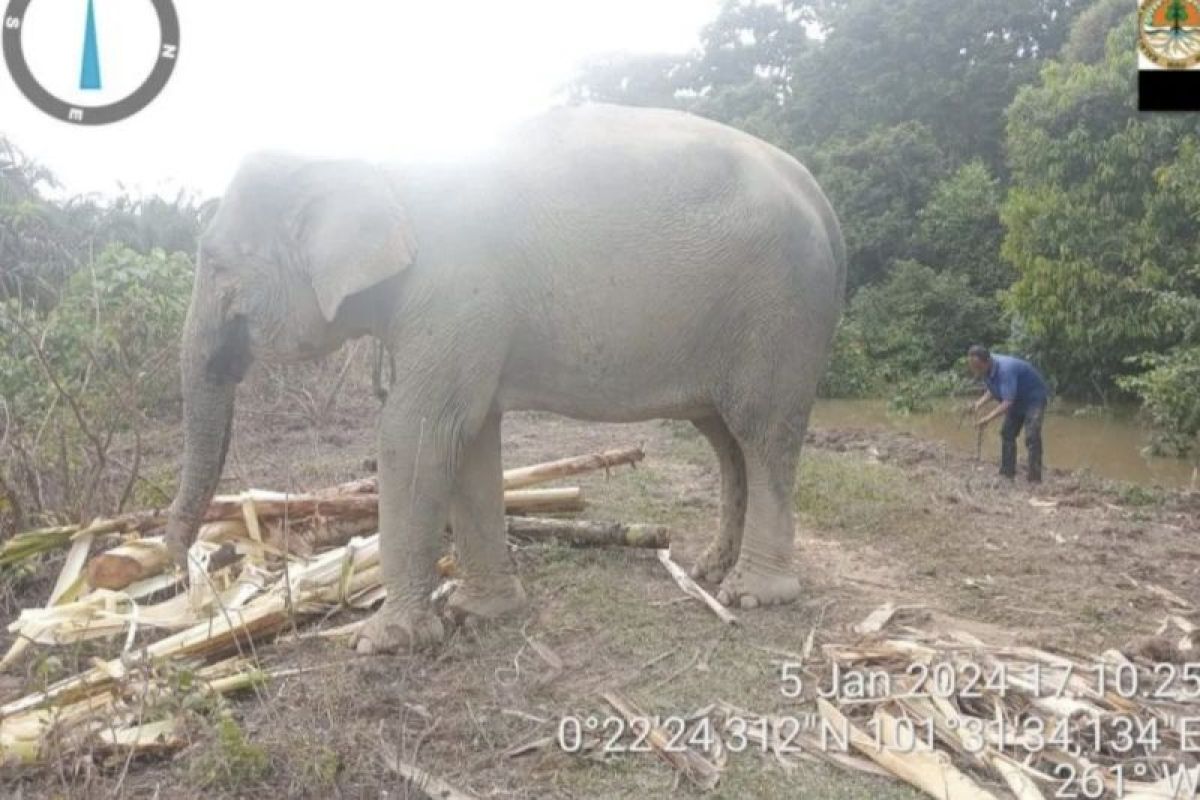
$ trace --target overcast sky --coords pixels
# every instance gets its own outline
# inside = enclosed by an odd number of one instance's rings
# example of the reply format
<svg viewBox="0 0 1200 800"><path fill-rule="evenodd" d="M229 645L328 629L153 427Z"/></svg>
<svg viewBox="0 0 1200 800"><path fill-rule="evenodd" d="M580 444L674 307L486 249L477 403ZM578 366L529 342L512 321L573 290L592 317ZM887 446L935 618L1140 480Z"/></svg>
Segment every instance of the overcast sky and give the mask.
<svg viewBox="0 0 1200 800"><path fill-rule="evenodd" d="M102 127L72 126L41 114L20 95L6 70L0 71L0 130L31 156L52 168L70 192L117 192L118 181L135 190L171 192L181 186L219 194L244 153L264 148L281 148L308 154L446 158L484 144L505 126L549 106L582 59L611 51L682 52L698 45L700 27L715 17L720 0L336 0L177 0L182 38L178 68L163 94L147 110L124 122ZM148 0L94 0L103 84L100 94L78 92L87 0L32 0L23 30L24 47L35 75L51 92L92 106L110 102L141 82L157 49L157 26Z"/></svg>

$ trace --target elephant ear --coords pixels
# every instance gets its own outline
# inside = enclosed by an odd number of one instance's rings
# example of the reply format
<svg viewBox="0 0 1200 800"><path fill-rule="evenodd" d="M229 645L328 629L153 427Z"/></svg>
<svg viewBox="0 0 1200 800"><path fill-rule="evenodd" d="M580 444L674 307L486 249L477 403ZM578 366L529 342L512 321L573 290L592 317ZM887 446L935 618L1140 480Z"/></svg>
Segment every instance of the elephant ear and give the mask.
<svg viewBox="0 0 1200 800"><path fill-rule="evenodd" d="M345 299L400 273L415 262L417 245L410 220L388 178L379 170L363 162L335 161L307 165L298 172L298 210L293 220L295 236L323 317L331 323Z"/></svg>

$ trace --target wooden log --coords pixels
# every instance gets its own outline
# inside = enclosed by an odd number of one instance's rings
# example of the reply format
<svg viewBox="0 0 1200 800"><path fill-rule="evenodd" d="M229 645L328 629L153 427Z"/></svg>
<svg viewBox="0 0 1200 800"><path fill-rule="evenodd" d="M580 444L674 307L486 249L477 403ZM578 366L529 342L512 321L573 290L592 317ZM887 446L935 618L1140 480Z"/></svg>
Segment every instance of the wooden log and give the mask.
<svg viewBox="0 0 1200 800"><path fill-rule="evenodd" d="M261 542L273 550L308 557L321 550L342 546L353 537L377 531L378 495L361 493L361 482L354 492L324 496L294 495L283 501L272 494L260 493L253 503L254 514L261 522L259 527ZM90 587L118 590L168 570L171 560L160 536L126 543L94 557L87 567L87 579ZM528 538L536 538L540 526L543 536L548 536L547 526L564 525L560 535L577 544L623 544L642 547L661 547L669 545L669 531L657 526L605 526L583 523L573 535L565 530L571 523L540 519L521 526ZM541 490L522 490L505 493L506 510L512 513L549 513L578 511L584 508L583 491L575 487ZM210 510L209 515L228 514L227 518L204 523L198 536L201 541L221 543L249 536L245 503L224 498ZM283 522L285 516L289 523L285 534Z"/></svg>
<svg viewBox="0 0 1200 800"><path fill-rule="evenodd" d="M167 570L173 562L161 536L131 541L97 555L87 564L87 582L93 588L118 590Z"/></svg>
<svg viewBox="0 0 1200 800"><path fill-rule="evenodd" d="M320 516L291 521L285 531L282 518L277 518L267 521L262 527L262 542L278 552L287 552L307 558L320 551L342 546L355 536L365 536L378 531L378 516L366 516L345 518Z"/></svg>
<svg viewBox="0 0 1200 800"><path fill-rule="evenodd" d="M243 519L231 519L202 524L197 535L197 540L216 544L220 544L230 541L248 538L248 533Z"/></svg>
<svg viewBox="0 0 1200 800"><path fill-rule="evenodd" d="M127 542L93 557L87 566L87 580L90 587L96 589L120 590L168 571L173 564L162 537L158 536ZM245 521L234 519L202 524L197 538L201 541L220 543L247 536Z"/></svg>
<svg viewBox="0 0 1200 800"><path fill-rule="evenodd" d="M641 447L630 447L569 458L504 471L504 489L509 490L518 489L591 471L610 468L625 464L633 464L645 458L645 454Z"/></svg>
<svg viewBox="0 0 1200 800"><path fill-rule="evenodd" d="M375 516L378 512L378 494L319 495L309 494L286 495L279 493L260 492L251 494L259 520L286 516L295 519L315 514L330 517ZM214 498L205 514L204 520L208 522L221 520L244 519L244 497L239 495Z"/></svg>
<svg viewBox="0 0 1200 800"><path fill-rule="evenodd" d="M667 526L644 524L629 524L617 522L602 522L534 517L508 517L506 521L506 529L509 536L540 541L559 540L578 546L624 546L657 549L669 548L672 531Z"/></svg>
<svg viewBox="0 0 1200 800"><path fill-rule="evenodd" d="M514 490L505 492L504 500L506 514L565 513L581 512L586 506L582 490L578 487L565 487L567 488Z"/></svg>
<svg viewBox="0 0 1200 800"><path fill-rule="evenodd" d="M374 475L308 493L287 495L275 492L253 491L235 495L216 495L203 515L203 522L227 521L242 518L248 494L252 500L260 521L272 517L320 514L326 516L377 515L378 483ZM99 518L85 524L55 526L18 533L0 545L0 566L20 562L40 553L63 548L83 532L98 536L116 533L148 533L167 524L169 511L166 507L126 513L113 518ZM504 473L505 489L513 489L597 469L605 469L622 464L632 464L645 457L641 448L625 448L508 470ZM518 495L514 500L513 513L552 513L578 511L583 509L582 498L564 499L561 507L550 499L551 495Z"/></svg>

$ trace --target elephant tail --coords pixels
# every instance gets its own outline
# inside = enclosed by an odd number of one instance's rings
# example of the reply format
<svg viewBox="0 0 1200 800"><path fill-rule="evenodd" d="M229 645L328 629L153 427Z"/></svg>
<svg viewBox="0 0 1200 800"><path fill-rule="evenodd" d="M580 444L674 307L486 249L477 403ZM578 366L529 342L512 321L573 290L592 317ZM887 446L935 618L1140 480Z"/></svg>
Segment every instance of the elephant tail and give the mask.
<svg viewBox="0 0 1200 800"><path fill-rule="evenodd" d="M845 242L839 221L830 207L825 215L825 225L835 263L837 281L836 286L836 298L840 309L844 305L848 267Z"/></svg>

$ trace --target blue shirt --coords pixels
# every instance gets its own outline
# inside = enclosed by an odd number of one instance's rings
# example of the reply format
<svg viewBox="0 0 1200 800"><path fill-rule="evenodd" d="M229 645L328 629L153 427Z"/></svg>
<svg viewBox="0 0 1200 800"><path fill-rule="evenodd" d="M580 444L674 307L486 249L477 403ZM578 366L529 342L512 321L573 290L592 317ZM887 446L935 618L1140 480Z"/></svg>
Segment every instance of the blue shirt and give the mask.
<svg viewBox="0 0 1200 800"><path fill-rule="evenodd" d="M992 354L990 367L984 381L990 394L1001 401L1011 400L1013 404L1012 408L1019 413L1045 403L1049 394L1048 387L1039 372L1030 363L1015 357L996 354Z"/></svg>

